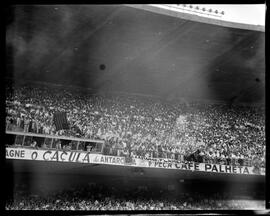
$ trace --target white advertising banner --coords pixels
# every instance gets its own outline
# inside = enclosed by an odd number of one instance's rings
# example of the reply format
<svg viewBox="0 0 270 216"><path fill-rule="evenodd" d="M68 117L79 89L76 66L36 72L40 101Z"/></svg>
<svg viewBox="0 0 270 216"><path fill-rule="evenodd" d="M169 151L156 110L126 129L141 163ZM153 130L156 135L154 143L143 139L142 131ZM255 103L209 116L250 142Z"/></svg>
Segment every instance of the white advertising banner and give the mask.
<svg viewBox="0 0 270 216"><path fill-rule="evenodd" d="M148 165L147 167L157 168L174 169L185 170L194 171L211 172L218 173L235 174L256 175L265 175L265 169L263 168L259 168L243 166L235 166L231 165L213 164L202 163L192 162L184 162L186 163L176 162L171 160L161 159L147 159ZM136 163L141 163L140 159L135 159Z"/></svg>
<svg viewBox="0 0 270 216"><path fill-rule="evenodd" d="M89 152L77 151L53 150L40 150L36 149L16 148L6 148L6 159L30 160L43 161L65 162L86 163L105 164L114 165L131 166L149 168L177 169L179 170L194 171L231 174L254 175L265 175L265 168L259 168L243 166L224 165L218 164L212 164L192 162L187 162L183 163L175 161L164 159L146 159L130 158L128 159L124 157L111 156L98 154L94 154Z"/></svg>
<svg viewBox="0 0 270 216"><path fill-rule="evenodd" d="M110 164L121 165L125 165L125 158L123 157L109 156L97 154L95 154L88 152L73 151L57 150L38 150L34 149L16 148L6 148L6 158L9 159L35 160L39 161L43 161L66 162L89 163Z"/></svg>

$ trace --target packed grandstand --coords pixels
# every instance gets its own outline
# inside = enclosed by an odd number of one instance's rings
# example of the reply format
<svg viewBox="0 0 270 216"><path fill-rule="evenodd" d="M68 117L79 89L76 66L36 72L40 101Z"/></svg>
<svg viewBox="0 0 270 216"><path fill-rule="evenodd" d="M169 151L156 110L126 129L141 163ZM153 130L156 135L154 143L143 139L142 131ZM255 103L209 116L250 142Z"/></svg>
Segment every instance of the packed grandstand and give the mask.
<svg viewBox="0 0 270 216"><path fill-rule="evenodd" d="M158 98L152 98L133 95L118 95L114 94L100 95L88 93L82 93L78 90L59 87L45 86L27 86L23 85L12 90L6 101L7 106L6 129L13 131L22 131L26 132L93 139L105 141L104 154L110 155L146 158L167 158L180 161L191 161L231 165L254 166L265 167L265 120L264 108L259 107L229 106L225 104L185 103L178 101L165 101ZM55 111L66 112L70 128L56 131L53 121L53 115ZM49 148L45 145L35 147L42 148ZM68 146L58 146L58 148L68 148Z"/></svg>
<svg viewBox="0 0 270 216"><path fill-rule="evenodd" d="M252 197L251 196L231 194L230 192L223 192L217 191L211 194L207 194L200 192L189 191L180 194L176 194L163 190L154 191L143 188L129 189L125 187L125 189L121 189L100 184L91 184L93 185L81 186L76 186L66 190L56 193L52 193L46 196L42 196L35 194L30 194L24 189L25 185L16 186L15 189L14 199L7 199L6 209L9 210L84 210L88 211L107 210L113 211L134 210L198 210L243 209L264 209L265 203L260 200L260 196L256 195Z"/></svg>

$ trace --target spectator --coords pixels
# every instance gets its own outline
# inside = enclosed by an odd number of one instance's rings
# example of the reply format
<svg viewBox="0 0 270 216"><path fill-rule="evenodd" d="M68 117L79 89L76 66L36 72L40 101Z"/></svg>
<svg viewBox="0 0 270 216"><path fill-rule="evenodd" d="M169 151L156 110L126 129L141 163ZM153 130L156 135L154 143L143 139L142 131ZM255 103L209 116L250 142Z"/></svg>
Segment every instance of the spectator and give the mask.
<svg viewBox="0 0 270 216"><path fill-rule="evenodd" d="M32 141L30 146L33 148L37 148L37 142L34 140Z"/></svg>
<svg viewBox="0 0 270 216"><path fill-rule="evenodd" d="M62 149L61 140L59 139L57 140L56 141L56 149L60 149L58 150Z"/></svg>

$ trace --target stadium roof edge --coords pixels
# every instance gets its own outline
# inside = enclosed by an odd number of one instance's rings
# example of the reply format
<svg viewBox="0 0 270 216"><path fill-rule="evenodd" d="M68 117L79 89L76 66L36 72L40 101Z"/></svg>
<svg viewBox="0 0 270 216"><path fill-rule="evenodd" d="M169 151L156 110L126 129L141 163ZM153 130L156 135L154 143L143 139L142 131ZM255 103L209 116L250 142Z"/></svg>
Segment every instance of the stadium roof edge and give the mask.
<svg viewBox="0 0 270 216"><path fill-rule="evenodd" d="M255 25L239 23L214 19L205 17L198 16L198 15L183 13L165 9L149 5L143 4L125 4L125 6L132 7L138 9L146 10L152 12L175 17L192 21L221 26L226 27L242 29L257 31L265 32L265 27L260 25Z"/></svg>

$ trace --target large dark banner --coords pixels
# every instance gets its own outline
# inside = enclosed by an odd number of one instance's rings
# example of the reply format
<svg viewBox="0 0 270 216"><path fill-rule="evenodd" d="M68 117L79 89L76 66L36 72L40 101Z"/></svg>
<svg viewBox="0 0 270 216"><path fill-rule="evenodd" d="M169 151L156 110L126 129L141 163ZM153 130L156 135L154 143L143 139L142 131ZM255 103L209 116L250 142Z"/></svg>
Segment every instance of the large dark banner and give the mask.
<svg viewBox="0 0 270 216"><path fill-rule="evenodd" d="M66 112L55 112L53 117L53 121L56 127L56 131L64 129L69 129L69 124L68 124Z"/></svg>

